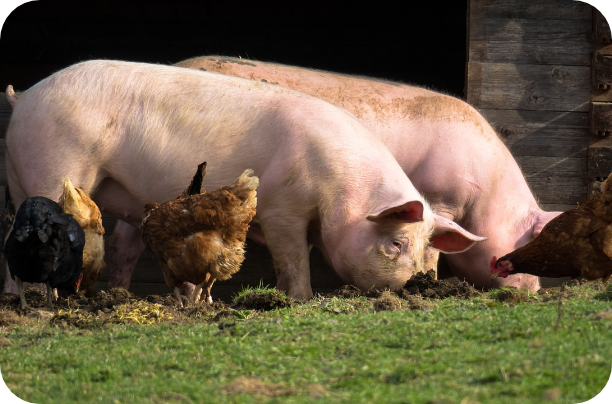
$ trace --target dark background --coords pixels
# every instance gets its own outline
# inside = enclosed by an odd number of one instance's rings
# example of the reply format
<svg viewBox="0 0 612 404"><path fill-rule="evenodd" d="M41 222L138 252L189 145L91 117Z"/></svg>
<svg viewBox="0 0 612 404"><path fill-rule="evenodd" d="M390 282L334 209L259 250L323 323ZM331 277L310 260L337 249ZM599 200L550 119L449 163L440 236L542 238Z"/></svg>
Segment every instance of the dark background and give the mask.
<svg viewBox="0 0 612 404"><path fill-rule="evenodd" d="M210 1L176 0L40 0L23 4L9 15L2 29L0 39L0 92L12 83L17 90L23 90L56 71L77 62L97 58L126 60L170 64L194 56L215 54L255 59L389 79L425 86L464 98L466 50L466 16L467 0L370 2L366 7L355 2L321 1L244 1L226 0Z"/></svg>

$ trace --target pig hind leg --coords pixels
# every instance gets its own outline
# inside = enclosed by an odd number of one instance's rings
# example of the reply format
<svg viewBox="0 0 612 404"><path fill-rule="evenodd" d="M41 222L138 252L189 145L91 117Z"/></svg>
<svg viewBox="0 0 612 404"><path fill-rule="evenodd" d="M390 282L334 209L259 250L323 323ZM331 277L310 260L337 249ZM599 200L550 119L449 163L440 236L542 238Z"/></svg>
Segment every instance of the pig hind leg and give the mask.
<svg viewBox="0 0 612 404"><path fill-rule="evenodd" d="M123 221L118 221L110 239L110 243L109 288L118 287L128 290L131 280L132 274L141 254L146 247L143 243L140 230L129 224Z"/></svg>

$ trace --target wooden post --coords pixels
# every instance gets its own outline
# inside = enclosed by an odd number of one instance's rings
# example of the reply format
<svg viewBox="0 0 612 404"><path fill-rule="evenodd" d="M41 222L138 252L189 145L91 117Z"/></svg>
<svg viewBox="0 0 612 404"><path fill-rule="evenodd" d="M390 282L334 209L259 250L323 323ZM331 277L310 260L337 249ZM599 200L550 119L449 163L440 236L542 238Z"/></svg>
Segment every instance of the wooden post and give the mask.
<svg viewBox="0 0 612 404"><path fill-rule="evenodd" d="M11 107L7 100L4 92L0 92L0 138L4 138L5 134L10 118L12 111Z"/></svg>
<svg viewBox="0 0 612 404"><path fill-rule="evenodd" d="M599 185L612 171L612 139L610 135L612 131L612 50L610 26L604 17L597 9L593 8L593 40L595 47L591 69L591 100L589 108L589 122L591 134L604 138L590 146L588 153L589 196L598 190Z"/></svg>

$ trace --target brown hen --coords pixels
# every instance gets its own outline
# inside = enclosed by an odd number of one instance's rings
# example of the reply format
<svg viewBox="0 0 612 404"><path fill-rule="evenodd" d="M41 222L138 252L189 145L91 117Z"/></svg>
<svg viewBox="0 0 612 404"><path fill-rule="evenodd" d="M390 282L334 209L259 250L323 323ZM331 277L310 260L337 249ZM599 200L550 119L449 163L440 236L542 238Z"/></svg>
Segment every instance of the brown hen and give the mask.
<svg viewBox="0 0 612 404"><path fill-rule="evenodd" d="M491 277L506 277L511 274L524 273L546 277L580 277L590 280L602 279L605 283L612 275L612 174L602 184L600 193L595 194L580 206L564 213L551 220L533 241L498 259L494 256L491 262Z"/></svg>
<svg viewBox="0 0 612 404"><path fill-rule="evenodd" d="M80 285L81 290L89 292L94 283L98 280L105 265L104 258L104 241L103 236L105 232L102 222L102 216L98 207L92 199L80 188L74 187L68 177L63 179L63 192L59 200L59 204L64 212L73 216L84 231L85 235L85 244L83 252L83 278Z"/></svg>
<svg viewBox="0 0 612 404"><path fill-rule="evenodd" d="M255 214L257 201L256 192L259 182L252 170L248 169L231 185L223 187L215 191L178 198L164 203L150 203L145 206L145 216L142 222L141 230L144 243L156 256L163 271L166 282L174 291L180 305L183 305L179 289L183 282L190 282L197 285L189 298L192 305L202 289L208 302L212 302L211 289L215 280L226 280L238 271L244 259L244 248L249 224Z"/></svg>

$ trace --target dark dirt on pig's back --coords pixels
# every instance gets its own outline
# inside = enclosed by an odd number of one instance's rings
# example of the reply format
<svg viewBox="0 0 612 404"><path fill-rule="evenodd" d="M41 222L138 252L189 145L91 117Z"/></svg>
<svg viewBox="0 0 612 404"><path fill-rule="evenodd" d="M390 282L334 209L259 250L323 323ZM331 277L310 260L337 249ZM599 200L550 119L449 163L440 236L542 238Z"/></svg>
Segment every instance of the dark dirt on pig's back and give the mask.
<svg viewBox="0 0 612 404"><path fill-rule="evenodd" d="M60 288L69 286L75 283L82 271L82 257L85 240L84 232L72 216L64 213L57 203L47 198L41 197L34 197L26 199L17 212L13 229L6 242L5 253L9 268L12 277L17 276L25 282L50 282L51 286Z"/></svg>

